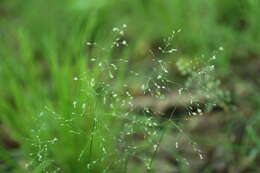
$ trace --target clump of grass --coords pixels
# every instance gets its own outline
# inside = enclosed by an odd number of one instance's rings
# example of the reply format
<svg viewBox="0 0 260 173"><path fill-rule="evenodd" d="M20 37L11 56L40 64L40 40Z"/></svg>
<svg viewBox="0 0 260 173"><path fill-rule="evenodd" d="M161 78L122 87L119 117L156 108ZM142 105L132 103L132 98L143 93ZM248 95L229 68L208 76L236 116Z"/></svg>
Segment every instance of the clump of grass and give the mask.
<svg viewBox="0 0 260 173"><path fill-rule="evenodd" d="M143 107L141 111L137 111L135 107L135 96L128 83L128 78L139 78L141 74L129 66L129 61L127 52L130 46L126 38L125 32L127 25L123 24L122 26L113 28L112 33L105 45L94 42L86 41L86 45L87 53L86 60L82 59L78 66L82 69L80 73L72 75L68 70L66 65L62 71L67 78L63 78L62 74L57 73L57 68L52 58L50 60L53 65L54 80L54 85L58 82L63 85L69 84L69 87L61 88L61 97L64 99L62 103L50 103L36 113L31 115L25 119L21 118L19 119L23 125L23 130L21 134L17 129L16 134L21 140L23 151L23 157L26 161L22 166L21 170L33 172L105 172L130 172L136 169L129 168L129 164L138 160L142 166L141 170L148 172L152 171L154 161L158 153L165 134L169 129L177 129L179 132L184 133L180 126L173 121L174 109L166 120L162 121L162 118L154 115L162 115L163 112L151 111L150 107ZM143 76L144 80L138 86L143 95L147 95L153 98L161 100L165 99L168 94L176 83L167 79L168 71L167 66L167 62L160 58L151 50L152 60L154 64L150 75ZM209 66L202 66L199 71L192 70L185 73L191 76L188 78L186 86L178 87L178 94L192 90L201 94L204 92L211 94L208 98L213 102L217 99L211 92L219 87L219 83L214 83L215 78L211 78L211 70ZM173 53L178 50L170 46L176 32L172 32L171 36L164 40L164 45L157 48L164 57ZM196 143L191 142L195 152L203 159L202 153ZM6 117L7 121L11 127L17 126L12 121L12 117ZM189 165L188 159L183 158L182 161ZM203 114L202 110L197 109L197 114ZM178 149L178 142L172 149ZM190 109L189 112L194 115L194 110ZM191 94L191 104L193 104L193 98ZM204 83L208 84L204 89ZM65 96L69 94L69 99ZM50 50L50 55L53 55ZM179 67L183 65L178 64Z"/></svg>

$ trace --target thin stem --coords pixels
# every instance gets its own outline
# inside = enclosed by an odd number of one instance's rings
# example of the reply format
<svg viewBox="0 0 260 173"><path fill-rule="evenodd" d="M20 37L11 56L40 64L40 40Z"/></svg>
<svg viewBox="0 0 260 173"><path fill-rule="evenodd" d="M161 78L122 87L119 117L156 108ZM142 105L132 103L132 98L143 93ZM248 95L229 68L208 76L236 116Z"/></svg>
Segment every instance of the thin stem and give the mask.
<svg viewBox="0 0 260 173"><path fill-rule="evenodd" d="M152 164L155 158L157 153L158 153L159 148L161 144L166 131L167 130L170 123L167 123L165 127L164 129L163 127L162 133L161 133L159 141L156 146L155 151L154 151L148 167L147 166L146 172L149 173L151 172ZM169 118L170 121L175 111L175 108L172 112L170 117Z"/></svg>

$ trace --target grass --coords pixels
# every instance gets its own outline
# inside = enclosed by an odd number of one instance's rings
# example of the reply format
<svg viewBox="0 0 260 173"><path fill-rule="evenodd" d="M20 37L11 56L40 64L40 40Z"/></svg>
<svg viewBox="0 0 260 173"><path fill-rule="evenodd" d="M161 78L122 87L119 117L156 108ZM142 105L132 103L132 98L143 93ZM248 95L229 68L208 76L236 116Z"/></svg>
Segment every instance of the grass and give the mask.
<svg viewBox="0 0 260 173"><path fill-rule="evenodd" d="M0 161L4 160L4 165L0 165L0 171L7 172L26 172L26 166L34 173L43 171L58 172L60 168L62 172L98 172L115 170L129 172L129 166L121 166L130 164L132 152L128 151L125 156L109 155L119 148L113 137L119 136L123 125L120 118L112 116L124 112L116 98L111 97L110 92L115 91L120 97L120 101L131 98L125 95L124 83L134 87L142 83L142 78L148 78L152 75L150 69L152 63L151 56L148 52L152 49L156 57L158 56L166 62L170 61L174 64L180 59L193 60L200 59L202 54L208 57L221 46L225 49L216 59L216 65L219 69L217 76L227 80L233 75L234 63L250 61L259 56L259 21L260 13L258 1L217 0L206 2L202 0L196 1L167 0L162 2L154 0L149 1L101 0L95 1L91 0L85 1L80 0L46 1L41 0L24 2L19 0L8 1L4 0L0 3L0 118L1 123L11 137L20 144L19 149L9 152L4 147L0 147ZM237 145L229 141L224 144L228 152L238 152L237 156L243 156L249 160L251 171L257 171L257 163L259 150L258 119L259 100L257 94L247 103L242 102L242 106L249 104L256 109L243 125L245 130L244 136ZM183 30L170 41L181 51L168 56L161 55L158 50L154 48L164 44L161 40L168 37L174 28ZM110 31L115 27L122 29L124 24L128 25L120 39L128 41L126 46L120 45L118 49L109 49L120 33ZM171 73L166 77L172 80L184 83L174 65L168 65ZM236 134L235 129L241 129L230 123L222 131L228 135ZM149 160L151 155L146 156L144 152L138 151L141 158L149 163L150 168L156 161ZM148 120L145 118L136 124L137 131L143 131L148 125L139 126ZM154 145L153 139L150 143L135 144L142 149ZM182 172L190 172L184 161L179 167ZM142 75L135 77L129 72L133 69ZM169 151L177 158L181 159L182 155L174 151ZM249 93L257 93L257 89L251 87ZM99 46L86 45L87 41L93 45L95 41ZM106 67L100 69L99 62L103 63ZM113 159L118 160L117 164L110 164ZM234 100L240 104L240 99L234 96ZM128 60L130 63L124 63L118 59ZM118 67L118 71L114 70L112 63ZM206 170L210 172L213 168L209 166ZM220 85L230 85L227 81ZM104 161L95 161L104 157ZM236 158L231 158L233 164ZM167 129L165 136L170 133Z"/></svg>

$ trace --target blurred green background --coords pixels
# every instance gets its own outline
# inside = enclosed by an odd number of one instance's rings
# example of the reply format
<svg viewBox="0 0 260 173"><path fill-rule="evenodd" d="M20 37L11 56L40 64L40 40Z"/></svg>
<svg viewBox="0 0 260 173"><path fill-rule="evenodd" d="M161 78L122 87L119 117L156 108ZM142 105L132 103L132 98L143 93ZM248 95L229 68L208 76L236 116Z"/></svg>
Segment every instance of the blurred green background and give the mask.
<svg viewBox="0 0 260 173"><path fill-rule="evenodd" d="M93 75L87 67L89 59L94 56L101 56L112 61L121 57L129 59L129 66L135 67L140 73L147 74L150 69L151 56L148 52L161 45L163 39L168 37L172 30L182 29L172 41L173 46L179 51L164 58L165 60L173 62L170 68L169 78L181 83L187 78L181 75L174 64L179 58L192 59L202 55L209 56L220 47L224 49L218 56L216 60L217 75L222 81L222 87L230 91L231 95L230 111L219 111L211 113L201 120L193 120L183 125L189 135L201 145L207 157L199 163L195 162L189 167L166 158L167 154L159 158L154 165L156 172L259 172L260 152L259 120L260 110L260 58L260 2L256 0L185 0L131 0L35 0L1 0L0 5L0 172L29 172L23 167L29 157L25 155L31 152L30 142L25 140L33 135L30 129L38 127L33 122L44 106L55 108L60 113L66 113L72 111L71 104L73 100L77 99L81 100L88 99L98 103L98 99L91 96L83 96L79 93L73 77L85 72L90 77L100 77L98 70ZM83 172L84 166L76 162L77 158L70 157L78 154L77 146L82 144L72 144L68 141L73 138L61 133L59 135L69 139L65 146L53 148L53 158L60 161L56 164L62 167L62 172ZM86 41L97 42L103 46L110 46L112 37L111 32L114 27L122 26L124 24L128 25L124 37L130 43L124 51L100 53L98 49L93 50L90 56L86 47ZM178 154L188 158L192 158L185 149ZM52 136L56 131L55 127L42 136ZM38 167L30 172L42 172L42 168ZM92 172L101 172L100 168L94 168ZM106 112L106 108L99 108L101 113ZM170 141L170 135L164 139ZM88 85L86 89L92 92ZM167 152L172 155L173 150ZM83 81L78 85L84 85ZM131 87L135 87L134 81Z"/></svg>

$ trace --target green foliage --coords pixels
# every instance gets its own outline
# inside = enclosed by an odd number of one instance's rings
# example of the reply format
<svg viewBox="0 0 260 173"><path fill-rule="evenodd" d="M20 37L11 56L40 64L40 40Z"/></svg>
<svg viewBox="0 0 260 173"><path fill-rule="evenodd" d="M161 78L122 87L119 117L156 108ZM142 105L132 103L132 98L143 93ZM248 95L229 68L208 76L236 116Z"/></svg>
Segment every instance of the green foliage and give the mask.
<svg viewBox="0 0 260 173"><path fill-rule="evenodd" d="M177 66L182 74L189 76L185 87L199 95L208 95L210 102L225 107L230 96L220 88L221 83L216 79L220 76L226 78L232 73L232 62L251 58L259 55L259 21L260 15L259 4L257 0L240 1L234 0L193 1L171 0L160 1L154 0L135 0L131 1L123 0L40 0L36 1L2 0L0 7L0 120L8 129L11 136L21 145L22 159L14 157L0 146L0 159L5 161L6 167L0 166L0 171L10 170L10 172L26 172L25 165L33 172L40 172L44 171L54 172L60 169L65 172L80 172L84 171L97 172L105 171L111 160L121 160L104 153L104 145L107 152L114 152L118 145L112 137L119 136L120 120L111 115L123 113L115 97L111 99L112 90L117 92L121 99L125 98L124 94L124 79L129 77L130 66L146 66L141 61L148 62L152 61L145 53L152 49L155 54L161 56L157 49L161 39L165 37L175 29L183 29L172 41L180 49L180 53L167 56L162 55L162 59L177 61ZM101 51L103 47L110 47L117 36L110 32L112 28L120 26L125 23L128 27L128 32L119 38L132 42L125 49ZM253 161L259 151L259 142L255 125L247 124L246 133L249 145L254 145L253 150L249 147L242 148L248 153ZM214 64L221 71L217 74L210 69L212 64L202 64L213 58L209 55L221 46L225 49L219 54ZM115 64L121 68L110 75L112 67L105 70L99 66L99 62L107 64ZM142 129L150 125L144 125L148 120L137 120L136 128L140 131L151 132L150 128L146 131ZM86 42L93 43L97 41L101 47L87 46ZM128 155L126 154L121 161L119 167L115 166L115 170L120 169ZM120 58L124 60L130 60L129 64L125 63L116 63ZM111 108L108 104L103 103L104 98L108 99L109 103L115 106ZM106 87L114 89L104 89L106 84L112 83L116 85ZM207 58L193 58L205 53ZM91 163L101 158L105 158L103 162ZM97 63L91 62L92 57L98 59ZM112 127L108 132L105 126ZM199 76L199 72L208 74ZM116 77L110 80L111 75ZM148 145L153 146L154 142Z"/></svg>

